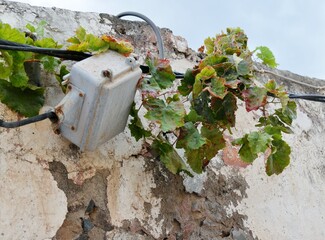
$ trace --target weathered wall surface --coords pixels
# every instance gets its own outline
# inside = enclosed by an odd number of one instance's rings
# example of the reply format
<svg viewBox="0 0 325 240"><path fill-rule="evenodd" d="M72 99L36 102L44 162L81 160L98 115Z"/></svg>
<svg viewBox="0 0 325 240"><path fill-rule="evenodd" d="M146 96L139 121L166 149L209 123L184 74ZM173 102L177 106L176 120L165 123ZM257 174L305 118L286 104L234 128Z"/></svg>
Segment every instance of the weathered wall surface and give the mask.
<svg viewBox="0 0 325 240"><path fill-rule="evenodd" d="M325 167L324 158L325 142L324 103L299 102L298 118L295 122L294 134L286 137L292 147L292 162L282 175L267 177L263 170L264 159L259 159L252 166L242 169L225 165L222 159L232 160L232 149L214 159L204 174L191 178L171 175L157 160L148 159L142 142L136 142L130 135L128 129L93 152L82 153L73 145L53 132L49 120L11 130L0 129L0 239L88 239L142 239L264 239L325 239L325 204ZM36 25L42 19L48 21L47 34L61 42L70 37L78 26L83 26L87 31L100 35L106 33L125 38L132 42L140 59L143 59L147 51L156 52L155 35L145 23L123 21L107 14L73 12L54 8L41 8L10 2L0 1L0 20L22 29L28 23ZM162 29L167 58L173 59L174 69L182 72L201 58L187 47L186 41L180 37L175 37L170 30ZM47 105L53 106L63 97L51 76L45 75L47 91ZM252 129L251 121L257 116L245 114L241 108L237 114L238 130L242 132ZM284 83L291 92L316 92L316 89L304 87L285 81ZM15 120L17 116L0 103L0 119ZM321 85L320 81L294 75L288 72L279 71L279 73L316 85ZM263 74L264 79L270 76Z"/></svg>

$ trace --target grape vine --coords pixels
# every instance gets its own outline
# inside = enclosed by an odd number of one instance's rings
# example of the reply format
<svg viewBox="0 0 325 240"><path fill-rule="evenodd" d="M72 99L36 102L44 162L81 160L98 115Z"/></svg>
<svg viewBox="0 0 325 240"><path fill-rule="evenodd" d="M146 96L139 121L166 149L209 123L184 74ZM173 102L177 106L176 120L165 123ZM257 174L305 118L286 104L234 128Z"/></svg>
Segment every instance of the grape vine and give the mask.
<svg viewBox="0 0 325 240"><path fill-rule="evenodd" d="M248 38L240 28L233 29L228 28L226 33L222 33L213 38L205 39L205 49L206 57L196 66L186 72L184 77L178 84L167 59L160 60L149 54L146 61L150 69L150 77L142 79L139 88L141 93L142 101L138 108L135 103L131 112L132 120L129 126L132 134L137 140L144 138L148 143L152 143L153 151L171 172L178 173L182 171L201 173L213 157L226 146L224 132L232 133L231 129L236 126L236 115L237 105L239 101L245 102L246 110L259 112L261 116L256 126L258 130L246 134L242 137L233 141L233 145L239 146L239 154L243 162L251 163L261 154L267 152L266 171L267 175L280 174L290 162L290 147L282 138L282 133L292 133L290 127L296 115L296 104L289 100L288 95L281 86L277 86L275 81L271 80L263 86L257 86L254 81L255 80L252 56L255 54L263 63L271 67L278 66L272 53L266 46L259 47L251 52L247 47ZM183 149L185 157L181 157L176 149ZM144 128L142 115L150 124ZM141 108L146 112L141 115ZM274 104L273 108L268 105ZM159 131L155 131L158 127Z"/></svg>

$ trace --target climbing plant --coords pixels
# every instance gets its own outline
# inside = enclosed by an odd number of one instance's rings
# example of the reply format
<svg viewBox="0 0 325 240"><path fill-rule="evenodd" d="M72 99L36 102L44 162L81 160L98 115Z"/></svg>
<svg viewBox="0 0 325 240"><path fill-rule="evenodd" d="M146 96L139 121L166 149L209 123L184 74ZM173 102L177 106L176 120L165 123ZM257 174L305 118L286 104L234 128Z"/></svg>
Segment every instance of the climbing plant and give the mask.
<svg viewBox="0 0 325 240"><path fill-rule="evenodd" d="M256 124L257 130L246 134L231 143L239 148L238 153L244 162L251 163L263 153L267 153L266 170L267 175L280 174L290 162L290 147L282 138L283 133L292 133L290 127L296 115L296 104L289 100L287 92L272 79L262 86L255 83L253 55L257 57L263 63L271 67L278 66L271 51L265 46L258 47L254 51L250 51L247 46L248 38L240 28L234 28L205 40L204 45L201 50L205 55L201 62L192 69L188 69L182 79L178 81L167 59L160 59L149 53L146 59L150 74L143 77L138 83L141 101L133 104L130 114L132 118L129 125L133 137L137 140L144 139L151 147L152 154L159 158L172 173L185 172L189 174L196 173L201 173L211 160L226 146L225 135L231 135L236 123L236 113L239 102L244 102L247 112L254 111L258 113L260 117ZM44 102L44 89L30 84L23 66L24 62L29 59L38 59L43 65L44 69L52 72L57 71L56 76L61 83L62 76L69 73L64 65L58 70L61 61L54 57L43 55L17 51L0 50L0 101L15 111L26 116L36 115ZM133 47L127 42L118 40L110 36L99 37L86 33L85 29L79 28L74 36L67 40L70 45L67 50L87 52L97 54L111 49L117 51L126 56L133 52ZM0 22L0 39L8 40L24 44L45 48L62 48L59 44L52 39L43 37L43 30L45 23L41 22L37 27L27 24L28 34L20 31ZM32 38L35 34L38 38Z"/></svg>
<svg viewBox="0 0 325 240"><path fill-rule="evenodd" d="M213 157L225 147L225 133L232 135L232 130L236 125L236 112L239 102L244 102L247 112L254 111L258 112L261 116L256 124L258 130L248 133L232 142L235 145L239 147L239 154L243 162L251 163L261 154L267 152L266 173L269 175L281 173L290 161L290 147L282 138L282 133L291 133L290 125L296 116L296 104L289 100L288 94L272 79L263 86L255 84L254 65L252 56L256 56L265 64L271 67L277 66L274 56L268 48L263 46L249 52L247 45L248 38L240 28L229 29L224 33L219 34L214 38L206 38L205 43L205 58L196 66L192 69L187 70L183 79L178 83L168 61L164 59L158 59L149 54L146 61L150 69L151 77L143 78L139 85L142 101L138 107L135 103L131 112L132 120L129 126L132 134L137 140L143 138L152 145L153 151L171 172L176 173L184 171L190 174L192 172L201 173ZM144 128L143 118L150 122ZM184 158L179 153L181 148L184 152Z"/></svg>

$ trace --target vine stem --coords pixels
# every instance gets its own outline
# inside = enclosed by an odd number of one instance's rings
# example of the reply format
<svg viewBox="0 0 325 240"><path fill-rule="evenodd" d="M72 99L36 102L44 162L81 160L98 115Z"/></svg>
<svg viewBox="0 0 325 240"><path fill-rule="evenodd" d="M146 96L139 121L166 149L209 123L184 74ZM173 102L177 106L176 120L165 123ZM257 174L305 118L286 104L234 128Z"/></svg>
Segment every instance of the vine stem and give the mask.
<svg viewBox="0 0 325 240"><path fill-rule="evenodd" d="M262 108L262 112L264 117L266 117L266 111L265 104Z"/></svg>
<svg viewBox="0 0 325 240"><path fill-rule="evenodd" d="M161 93L157 95L157 97L164 96L167 94L180 93L177 91L168 91Z"/></svg>

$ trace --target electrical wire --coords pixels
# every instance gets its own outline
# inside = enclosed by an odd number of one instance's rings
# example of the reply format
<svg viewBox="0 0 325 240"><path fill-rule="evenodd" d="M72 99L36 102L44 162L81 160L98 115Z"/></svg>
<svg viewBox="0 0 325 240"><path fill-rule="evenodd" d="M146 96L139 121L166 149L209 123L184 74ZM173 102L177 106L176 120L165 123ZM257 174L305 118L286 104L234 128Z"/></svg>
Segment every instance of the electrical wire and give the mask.
<svg viewBox="0 0 325 240"><path fill-rule="evenodd" d="M68 60L80 61L92 56L92 54L82 52L66 50L49 48L42 48L24 44L22 44L1 39L0 40L0 50L6 50L21 51L38 53L43 54Z"/></svg>
<svg viewBox="0 0 325 240"><path fill-rule="evenodd" d="M324 102L325 102L325 96L321 95L313 94L299 94L289 93L289 98L294 99L302 99L311 101Z"/></svg>
<svg viewBox="0 0 325 240"><path fill-rule="evenodd" d="M183 79L185 75L184 73L180 73L175 71L173 72L175 75L176 79Z"/></svg>
<svg viewBox="0 0 325 240"><path fill-rule="evenodd" d="M15 128L29 124L37 122L44 120L48 118L53 122L59 121L58 120L58 118L55 112L51 111L36 116L25 119L19 121L9 122L4 121L0 119L0 127L9 128Z"/></svg>
<svg viewBox="0 0 325 240"><path fill-rule="evenodd" d="M154 32L155 33L158 44L159 52L159 57L162 59L164 59L164 50L162 38L160 32L158 28L154 23L154 22L144 15L137 12L127 11L128 12L123 12L117 15L118 18L121 18L125 16L134 16L142 19L148 23L150 25Z"/></svg>

